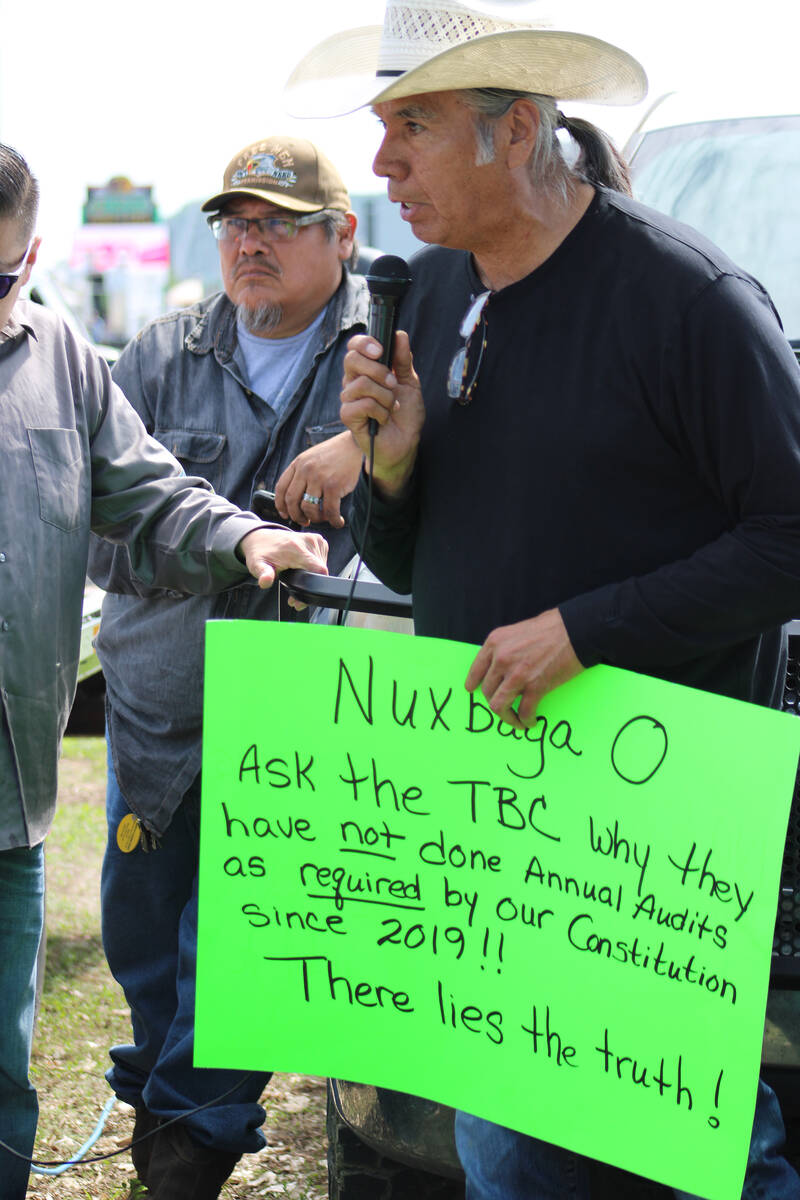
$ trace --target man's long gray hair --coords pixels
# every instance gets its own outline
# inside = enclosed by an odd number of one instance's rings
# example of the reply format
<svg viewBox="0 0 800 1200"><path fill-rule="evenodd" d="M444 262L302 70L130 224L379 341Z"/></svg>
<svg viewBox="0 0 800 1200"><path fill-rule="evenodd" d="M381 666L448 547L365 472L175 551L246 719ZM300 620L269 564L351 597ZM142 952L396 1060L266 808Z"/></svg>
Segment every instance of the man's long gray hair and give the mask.
<svg viewBox="0 0 800 1200"><path fill-rule="evenodd" d="M565 118L551 97L506 89L479 88L463 90L461 94L467 104L475 113L478 148L476 160L478 165L493 161L495 152L494 137L495 123L517 99L527 99L535 105L539 113L540 126L535 148L529 164L531 175L536 184L565 204L579 181L602 186L631 195L631 183L627 165L606 134L589 122L578 118ZM564 128L578 146L578 157L572 166L568 163L557 135L558 128Z"/></svg>

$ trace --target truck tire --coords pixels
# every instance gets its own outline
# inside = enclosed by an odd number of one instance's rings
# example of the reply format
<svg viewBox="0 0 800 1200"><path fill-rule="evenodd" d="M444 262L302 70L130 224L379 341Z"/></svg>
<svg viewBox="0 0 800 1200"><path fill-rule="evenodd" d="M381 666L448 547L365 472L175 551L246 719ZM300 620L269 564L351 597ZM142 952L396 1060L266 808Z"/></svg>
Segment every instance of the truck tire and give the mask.
<svg viewBox="0 0 800 1200"><path fill-rule="evenodd" d="M328 1164L328 1200L464 1200L464 1187L463 1183L396 1162L382 1155L364 1142L339 1115L328 1091L327 1106Z"/></svg>

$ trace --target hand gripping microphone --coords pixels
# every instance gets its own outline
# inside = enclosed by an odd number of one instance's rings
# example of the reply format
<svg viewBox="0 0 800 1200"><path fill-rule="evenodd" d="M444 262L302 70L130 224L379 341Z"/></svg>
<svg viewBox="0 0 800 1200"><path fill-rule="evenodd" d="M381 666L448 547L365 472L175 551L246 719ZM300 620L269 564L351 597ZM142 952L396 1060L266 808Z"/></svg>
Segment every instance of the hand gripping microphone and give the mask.
<svg viewBox="0 0 800 1200"><path fill-rule="evenodd" d="M385 254L374 261L365 277L370 294L367 332L379 342L383 349L378 361L390 368L391 362L398 304L412 281L408 265L402 258ZM368 418L369 436L374 437L378 431L378 421L374 418Z"/></svg>

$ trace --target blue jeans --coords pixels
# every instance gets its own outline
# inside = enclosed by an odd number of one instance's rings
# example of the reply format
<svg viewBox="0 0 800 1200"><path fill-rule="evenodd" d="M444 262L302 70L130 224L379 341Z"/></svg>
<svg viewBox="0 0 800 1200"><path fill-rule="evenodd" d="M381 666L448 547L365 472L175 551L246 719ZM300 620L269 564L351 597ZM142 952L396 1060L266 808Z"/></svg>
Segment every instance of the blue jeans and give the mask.
<svg viewBox="0 0 800 1200"><path fill-rule="evenodd" d="M113 1064L106 1077L118 1097L134 1106L143 1103L150 1112L166 1119L180 1116L193 1139L205 1147L237 1155L261 1149L266 1142L259 1128L266 1114L257 1102L271 1075L193 1067L199 832L199 778L186 793L157 849L146 853L141 844L126 854L117 846L116 833L121 819L130 811L121 793L109 759L107 791L108 840L103 864L101 890L103 944L111 971L123 989L130 1009L134 1044L116 1046L110 1051ZM223 1101L195 1114L192 1110L235 1087L234 1092Z"/></svg>
<svg viewBox="0 0 800 1200"><path fill-rule="evenodd" d="M592 1200L590 1160L563 1149L459 1111L456 1116L456 1144L466 1177L466 1200ZM777 1100L769 1087L760 1080L742 1200L800 1200L800 1178L780 1153L785 1141L785 1131ZM671 1194L678 1200L697 1200L688 1193L672 1189Z"/></svg>
<svg viewBox="0 0 800 1200"><path fill-rule="evenodd" d="M23 848L0 851L0 1139L28 1159L32 1155L38 1116L37 1094L28 1077L35 1007L36 964L44 917L44 853L42 844L31 849ZM24 1200L31 1164L0 1149L0 1194L4 1200Z"/></svg>

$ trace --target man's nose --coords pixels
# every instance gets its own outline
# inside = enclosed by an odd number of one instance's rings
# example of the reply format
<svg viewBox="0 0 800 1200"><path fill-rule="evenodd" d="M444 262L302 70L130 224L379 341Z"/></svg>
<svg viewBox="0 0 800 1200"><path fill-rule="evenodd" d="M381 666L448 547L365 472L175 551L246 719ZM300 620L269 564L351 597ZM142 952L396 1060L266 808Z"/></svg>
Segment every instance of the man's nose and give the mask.
<svg viewBox="0 0 800 1200"><path fill-rule="evenodd" d="M372 168L374 174L379 177L389 177L396 178L402 174L402 168L398 160L392 151L387 133L383 138L373 161Z"/></svg>
<svg viewBox="0 0 800 1200"><path fill-rule="evenodd" d="M245 232L239 241L239 246L240 252L249 255L253 255L257 253L266 253L271 251L271 245L258 231L257 225L253 224L248 224Z"/></svg>

